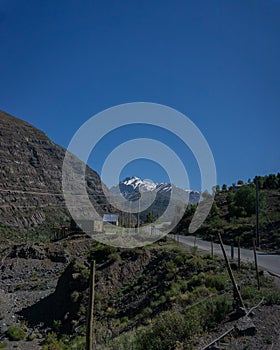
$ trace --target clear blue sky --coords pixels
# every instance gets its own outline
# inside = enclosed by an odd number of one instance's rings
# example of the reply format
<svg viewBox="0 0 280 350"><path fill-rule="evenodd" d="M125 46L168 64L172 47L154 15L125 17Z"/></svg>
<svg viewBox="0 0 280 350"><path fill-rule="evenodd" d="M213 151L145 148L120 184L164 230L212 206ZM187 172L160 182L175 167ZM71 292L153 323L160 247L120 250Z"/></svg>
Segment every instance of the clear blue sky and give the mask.
<svg viewBox="0 0 280 350"><path fill-rule="evenodd" d="M66 147L79 126L97 112L118 104L137 101L148 101L168 105L187 115L200 129L208 141L215 158L219 184L230 184L239 179L246 180L258 175L279 171L280 150L279 146L280 74L280 0L223 0L219 1L113 0L104 1L42 0L0 0L0 109L27 121L42 130L55 142ZM157 181L166 180L166 174L156 165L148 167L141 161L125 167L122 176L137 175ZM120 141L125 141L125 132L119 132L90 158L90 165L99 172L107 152ZM190 154L187 167L191 177L190 181L192 188L199 188L199 172ZM171 146L179 152L183 152L183 145L171 138ZM160 140L165 139L165 135L159 131L156 137Z"/></svg>

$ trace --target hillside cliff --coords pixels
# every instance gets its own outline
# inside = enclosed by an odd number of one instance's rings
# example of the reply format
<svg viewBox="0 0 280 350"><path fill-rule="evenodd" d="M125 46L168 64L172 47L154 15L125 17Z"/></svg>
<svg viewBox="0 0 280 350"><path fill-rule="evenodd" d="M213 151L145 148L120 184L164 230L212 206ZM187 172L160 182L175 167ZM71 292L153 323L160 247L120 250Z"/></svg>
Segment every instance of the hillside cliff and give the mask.
<svg viewBox="0 0 280 350"><path fill-rule="evenodd" d="M57 145L53 142L41 131L29 124L0 110L0 228L1 232L18 231L41 231L54 225L58 226L70 220L70 216L64 202L61 183L62 170L62 166L65 153L65 149ZM87 168L86 177L87 189L91 199L101 212L112 210L105 199L98 174L89 168Z"/></svg>

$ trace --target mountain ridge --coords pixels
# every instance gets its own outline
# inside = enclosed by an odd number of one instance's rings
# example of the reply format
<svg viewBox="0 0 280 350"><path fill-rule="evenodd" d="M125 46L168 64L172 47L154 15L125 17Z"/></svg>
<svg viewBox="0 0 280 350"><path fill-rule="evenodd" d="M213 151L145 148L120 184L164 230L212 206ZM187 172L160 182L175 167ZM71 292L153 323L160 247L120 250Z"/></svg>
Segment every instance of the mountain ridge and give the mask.
<svg viewBox="0 0 280 350"><path fill-rule="evenodd" d="M110 192L114 194L119 194L119 190L125 198L126 197L133 193L137 194L138 192L142 193L154 191L161 194L168 194L172 191L176 192L176 197L181 197L183 203L188 195L189 197L190 204L195 204L199 202L200 196L200 192L192 190L186 189L182 189L172 184L163 182L159 183L152 182L152 180L144 180L136 176L126 178L117 185L111 187Z"/></svg>
<svg viewBox="0 0 280 350"><path fill-rule="evenodd" d="M53 227L68 224L70 220L70 216L64 200L62 189L62 169L64 157L66 150L49 139L45 133L28 123L0 110L0 232L8 235L9 231L21 232L26 231L37 231L38 234ZM113 210L104 195L99 175L92 169L86 166L86 179L87 191L94 206L102 212L109 212Z"/></svg>
<svg viewBox="0 0 280 350"><path fill-rule="evenodd" d="M116 201L125 199L132 202L137 200L141 197L139 205L140 213L140 219L142 222L146 222L147 216L151 214L155 219L160 217L165 221L172 221L177 214L184 208L186 208L188 204L197 204L200 199L200 193L196 191L184 190L171 184L165 183L155 183L150 180L143 180L136 176L132 176L125 179L117 185L110 188L110 192L114 200Z"/></svg>

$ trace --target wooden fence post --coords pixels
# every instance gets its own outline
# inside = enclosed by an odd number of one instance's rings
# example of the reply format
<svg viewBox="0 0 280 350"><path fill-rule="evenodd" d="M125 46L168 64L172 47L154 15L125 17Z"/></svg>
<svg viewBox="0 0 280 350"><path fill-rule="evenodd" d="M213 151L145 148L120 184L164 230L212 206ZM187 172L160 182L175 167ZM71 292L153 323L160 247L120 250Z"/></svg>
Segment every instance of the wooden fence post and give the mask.
<svg viewBox="0 0 280 350"><path fill-rule="evenodd" d="M241 268L241 257L240 252L241 254L240 249L240 238L238 238L238 269L240 272Z"/></svg>
<svg viewBox="0 0 280 350"><path fill-rule="evenodd" d="M231 246L231 258L233 261L234 257L234 245L232 241Z"/></svg>
<svg viewBox="0 0 280 350"><path fill-rule="evenodd" d="M229 262L228 258L225 251L222 239L220 233L218 233L218 235L221 247L224 257L228 271L230 278L232 282L234 293L237 299L238 299L239 305L240 306L245 309L245 306L242 298L238 288L231 268Z"/></svg>

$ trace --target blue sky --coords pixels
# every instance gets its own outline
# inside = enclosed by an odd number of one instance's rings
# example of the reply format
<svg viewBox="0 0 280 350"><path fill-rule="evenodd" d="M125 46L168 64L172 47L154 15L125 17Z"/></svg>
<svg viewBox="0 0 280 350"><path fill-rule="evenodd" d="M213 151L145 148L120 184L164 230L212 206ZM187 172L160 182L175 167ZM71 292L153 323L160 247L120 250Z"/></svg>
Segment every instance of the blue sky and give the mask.
<svg viewBox="0 0 280 350"><path fill-rule="evenodd" d="M211 147L216 163L219 184L230 184L239 179L246 180L255 176L279 171L280 53L280 0L168 1L127 0L89 1L76 1L0 0L0 109L27 121L42 130L55 142L66 148L78 127L90 117L107 108L123 103L141 101L160 103L176 109L188 116L200 129ZM98 146L88 162L99 173L107 153L121 141L149 134L156 139L166 141L179 154L184 154L184 160L190 176L190 186L198 190L200 185L199 170L191 153L178 141L161 130L118 130ZM136 160L123 170L122 176L137 175L157 181L164 181L169 177L158 165Z"/></svg>

